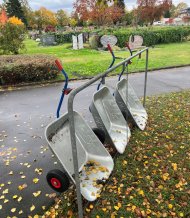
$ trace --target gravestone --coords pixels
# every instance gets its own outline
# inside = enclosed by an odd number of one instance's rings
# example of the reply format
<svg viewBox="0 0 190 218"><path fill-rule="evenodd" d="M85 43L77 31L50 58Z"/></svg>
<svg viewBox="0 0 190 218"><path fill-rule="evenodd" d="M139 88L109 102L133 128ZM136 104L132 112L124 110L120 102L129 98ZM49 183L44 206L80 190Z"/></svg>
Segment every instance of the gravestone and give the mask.
<svg viewBox="0 0 190 218"><path fill-rule="evenodd" d="M84 48L83 43L83 34L80 34L77 36L72 35L73 47L74 50L83 49Z"/></svg>
<svg viewBox="0 0 190 218"><path fill-rule="evenodd" d="M79 36L78 34L78 47L79 49L83 49L84 48L83 41L83 35L82 32Z"/></svg>
<svg viewBox="0 0 190 218"><path fill-rule="evenodd" d="M143 37L138 35L134 35L134 36L131 35L129 39L129 47L132 49L136 49L144 47L143 45L142 47L143 43Z"/></svg>
<svg viewBox="0 0 190 218"><path fill-rule="evenodd" d="M43 46L47 46L56 45L55 38L55 36L53 35L42 35L41 40L41 42Z"/></svg>
<svg viewBox="0 0 190 218"><path fill-rule="evenodd" d="M89 38L93 36L97 36L99 34L95 32L90 32L89 34Z"/></svg>
<svg viewBox="0 0 190 218"><path fill-rule="evenodd" d="M77 36L72 35L73 47L74 50L78 50L78 41Z"/></svg>
<svg viewBox="0 0 190 218"><path fill-rule="evenodd" d="M117 37L113 35L105 35L101 37L100 41L104 48L106 48L109 43L111 47L115 46L117 43Z"/></svg>
<svg viewBox="0 0 190 218"><path fill-rule="evenodd" d="M85 44L89 39L89 33L88 32L84 32L83 35L83 39Z"/></svg>

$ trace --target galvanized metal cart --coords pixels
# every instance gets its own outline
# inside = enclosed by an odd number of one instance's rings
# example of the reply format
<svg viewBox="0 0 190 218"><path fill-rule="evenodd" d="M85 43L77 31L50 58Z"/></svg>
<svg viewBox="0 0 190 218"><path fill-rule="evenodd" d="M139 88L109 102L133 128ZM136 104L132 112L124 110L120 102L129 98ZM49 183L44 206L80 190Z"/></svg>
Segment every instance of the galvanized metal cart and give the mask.
<svg viewBox="0 0 190 218"><path fill-rule="evenodd" d="M115 94L115 98L118 105L122 113L126 119L126 120L130 120L134 125L138 126L139 129L144 130L146 126L148 118L148 115L145 109L141 103L134 90L131 85L127 80L128 79L123 79L117 83Z"/></svg>
<svg viewBox="0 0 190 218"><path fill-rule="evenodd" d="M108 143L114 146L116 149L120 154L124 153L126 147L130 138L131 134L130 130L113 96L107 87L103 86L105 87L102 88L94 94L92 103L90 107L91 112L95 122L98 128L103 130L106 134L106 138L108 139Z"/></svg>
<svg viewBox="0 0 190 218"><path fill-rule="evenodd" d="M96 200L100 193L102 189L104 183L109 177L113 169L114 165L113 160L111 156L91 129L80 115L80 114L75 111L72 118L74 119L75 125L75 130L76 144L78 155L78 171L80 174L80 187L81 193L86 200L91 201ZM57 66L66 78L64 87L58 107L57 114L58 119L51 123L46 129L45 133L48 144L50 148L59 160L64 169L61 170L55 169L48 172L47 177L47 182L55 191L62 192L66 191L69 187L71 180L74 184L76 183L74 175L75 175L73 164L73 159L69 125L69 118L68 113L64 114L63 116L59 117L62 103L63 103L64 95L69 93L68 84L68 77L61 65L57 60L56 62Z"/></svg>

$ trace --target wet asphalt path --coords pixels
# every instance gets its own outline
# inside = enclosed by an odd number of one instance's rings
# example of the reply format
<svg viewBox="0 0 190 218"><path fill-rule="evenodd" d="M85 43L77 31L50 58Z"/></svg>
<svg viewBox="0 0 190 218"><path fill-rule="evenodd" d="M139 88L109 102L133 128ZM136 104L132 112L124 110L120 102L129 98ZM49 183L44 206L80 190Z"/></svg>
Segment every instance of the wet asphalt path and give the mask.
<svg viewBox="0 0 190 218"><path fill-rule="evenodd" d="M47 186L45 177L47 172L52 169L61 167L56 159L48 148L44 136L45 126L55 119L55 114L60 95L62 88L62 83L39 87L28 87L20 90L12 91L0 92L0 218L13 217L18 217L25 218L31 215L40 214L52 204L54 196L52 193L55 193ZM147 95L152 95L190 89L190 67L179 68L167 70L157 71L149 73L148 80ZM88 110L93 94L96 90L96 85L93 85L79 94L75 101L74 108L81 113L90 125L94 127L94 123ZM143 91L144 73L129 76L130 81L139 96L142 96ZM115 88L116 78L108 78L107 80L110 87ZM70 82L70 87L74 88L79 86L85 81ZM62 110L63 114L67 109L67 99L66 97Z"/></svg>

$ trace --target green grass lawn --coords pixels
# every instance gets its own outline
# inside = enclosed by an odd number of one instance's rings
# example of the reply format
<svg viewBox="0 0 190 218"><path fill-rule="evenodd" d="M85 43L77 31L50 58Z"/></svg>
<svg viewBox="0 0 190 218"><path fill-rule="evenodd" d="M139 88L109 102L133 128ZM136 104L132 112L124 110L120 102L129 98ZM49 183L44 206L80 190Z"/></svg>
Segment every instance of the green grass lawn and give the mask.
<svg viewBox="0 0 190 218"><path fill-rule="evenodd" d="M190 217L190 205L189 203L190 195L190 110L189 105L190 91L175 93L149 98L147 104L147 110L149 115L149 119L147 127L145 131L136 130L132 132L132 136L124 154L116 157L114 171L108 183L105 185L104 190L97 202L87 204L84 208L85 217L93 218L140 217ZM53 217L56 213L56 217L77 217L76 212L77 208L74 196L73 191L69 191L60 198L56 198L56 205L46 212L44 217Z"/></svg>
<svg viewBox="0 0 190 218"><path fill-rule="evenodd" d="M72 50L71 44L67 44L56 46L45 47L39 46L37 42L29 39L25 41L26 49L28 49L22 53L31 54L45 54L54 55L61 60L67 73L68 73L70 78L75 78L77 74L84 76L92 76L105 71L108 67L111 61L111 56L109 52L105 51L101 51L93 50L86 48L82 50L78 51ZM156 69L158 68L176 66L190 64L190 42L185 42L181 43L177 43L158 45L154 48L150 48L149 65L149 69ZM145 65L145 55L143 55L141 61L140 59L136 65L136 60L133 61L133 63L130 67L130 71L136 71L143 70ZM120 57L128 57L129 53L125 51L116 51L115 54Z"/></svg>

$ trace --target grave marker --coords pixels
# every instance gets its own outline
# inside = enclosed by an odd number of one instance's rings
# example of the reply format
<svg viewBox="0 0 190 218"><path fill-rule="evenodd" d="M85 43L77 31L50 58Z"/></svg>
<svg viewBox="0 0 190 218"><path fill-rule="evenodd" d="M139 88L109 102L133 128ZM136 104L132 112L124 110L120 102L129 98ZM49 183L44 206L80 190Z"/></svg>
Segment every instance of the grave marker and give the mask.
<svg viewBox="0 0 190 218"><path fill-rule="evenodd" d="M78 34L78 47L79 49L83 49L84 48L83 43L83 35L82 32L79 36Z"/></svg>
<svg viewBox="0 0 190 218"><path fill-rule="evenodd" d="M55 38L55 36L53 35L42 35L41 40L41 42L43 46L47 46L56 45Z"/></svg>
<svg viewBox="0 0 190 218"><path fill-rule="evenodd" d="M73 47L74 50L78 50L78 43L77 36L72 35Z"/></svg>
<svg viewBox="0 0 190 218"><path fill-rule="evenodd" d="M109 43L111 47L115 46L117 44L117 40L118 41L116 36L112 35L105 35L101 37L100 41L104 48L105 47L106 48Z"/></svg>
<svg viewBox="0 0 190 218"><path fill-rule="evenodd" d="M72 35L73 47L74 50L83 49L84 48L83 43L83 34L82 33L77 36Z"/></svg>
<svg viewBox="0 0 190 218"><path fill-rule="evenodd" d="M131 35L129 39L129 47L132 49L136 49L144 47L142 46L143 44L143 37L138 35L134 35L134 36Z"/></svg>

